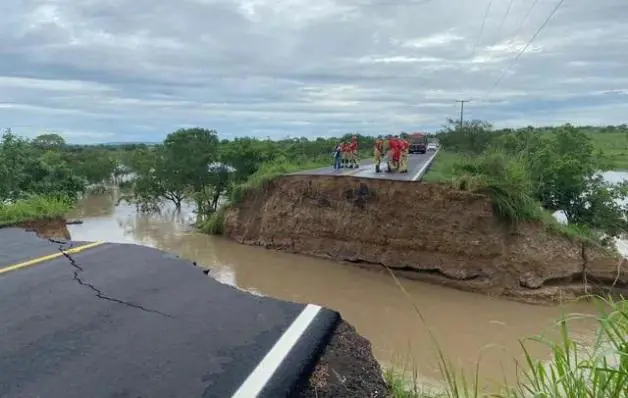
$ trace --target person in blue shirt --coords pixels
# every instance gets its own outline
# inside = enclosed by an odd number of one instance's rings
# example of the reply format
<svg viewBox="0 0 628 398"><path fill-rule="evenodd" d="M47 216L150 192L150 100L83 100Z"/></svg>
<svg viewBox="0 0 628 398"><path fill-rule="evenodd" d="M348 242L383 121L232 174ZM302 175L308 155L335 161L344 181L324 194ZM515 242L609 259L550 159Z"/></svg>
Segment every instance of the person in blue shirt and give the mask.
<svg viewBox="0 0 628 398"><path fill-rule="evenodd" d="M341 160L342 162L342 157L343 143L339 143L336 147L333 154L334 158L334 169L339 169L342 167Z"/></svg>

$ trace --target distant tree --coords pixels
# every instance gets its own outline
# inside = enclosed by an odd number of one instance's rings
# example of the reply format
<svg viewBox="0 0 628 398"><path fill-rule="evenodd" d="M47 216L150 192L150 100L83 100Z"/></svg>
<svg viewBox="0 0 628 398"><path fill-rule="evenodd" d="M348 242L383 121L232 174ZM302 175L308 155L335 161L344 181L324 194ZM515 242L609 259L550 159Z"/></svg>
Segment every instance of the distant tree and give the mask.
<svg viewBox="0 0 628 398"><path fill-rule="evenodd" d="M47 134L42 134L33 139L32 143L36 146L42 148L48 149L53 148L60 148L66 145L65 141L60 135L52 133L45 133Z"/></svg>

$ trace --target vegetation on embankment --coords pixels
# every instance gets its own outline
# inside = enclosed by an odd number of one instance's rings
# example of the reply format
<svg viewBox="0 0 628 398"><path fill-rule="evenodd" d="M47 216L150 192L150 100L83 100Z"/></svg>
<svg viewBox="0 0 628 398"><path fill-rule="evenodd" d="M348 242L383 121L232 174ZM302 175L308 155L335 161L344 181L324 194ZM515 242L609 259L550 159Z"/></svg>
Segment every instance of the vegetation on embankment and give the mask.
<svg viewBox="0 0 628 398"><path fill-rule="evenodd" d="M295 172L329 166L329 159L326 157L319 157L299 163L293 163L289 162L284 158L274 161L262 164L257 171L248 177L244 182L232 184L229 188L227 202L208 217L205 221L198 224L199 230L205 233L213 235L222 235L224 232L225 212L232 206L234 206L241 202L247 192L250 192L260 188L263 184L277 177Z"/></svg>
<svg viewBox="0 0 628 398"><path fill-rule="evenodd" d="M50 219L57 219L64 218L66 214L72 209L72 204L68 199L56 197L32 196L24 199L17 200L11 203L0 204L0 227L4 226L13 225L23 222Z"/></svg>
<svg viewBox="0 0 628 398"><path fill-rule="evenodd" d="M524 361L516 364L520 370L514 383L496 386L491 393L484 392L479 386L481 363L477 362L475 374L468 375L455 369L438 348L440 355L440 368L443 380L442 390L438 393L421 391L420 380L407 380L401 371L388 370L384 375L392 390L392 398L465 398L488 397L519 398L536 397L557 398L568 397L611 398L628 396L628 300L615 301L599 299L599 314L594 318L597 322L598 328L595 340L584 342L569 333L569 320L586 317L580 314L575 314L565 317L558 322L559 340L551 340L537 336L521 341ZM540 360L531 356L529 351L531 344L541 344L549 350L551 357L547 360Z"/></svg>
<svg viewBox="0 0 628 398"><path fill-rule="evenodd" d="M610 246L612 239L628 231L628 207L621 201L628 196L628 183L611 184L604 181L599 172L608 161L596 149L590 132L568 125L546 131L526 129L514 131L493 131L489 124L478 121L469 121L462 126L454 125L438 136L444 148L424 178L425 182L445 182L459 189L487 194L492 198L495 214L510 222L541 221L551 229L567 235L580 237L587 241ZM558 224L550 214L561 210L569 221L567 226ZM602 136L611 133L598 133Z"/></svg>

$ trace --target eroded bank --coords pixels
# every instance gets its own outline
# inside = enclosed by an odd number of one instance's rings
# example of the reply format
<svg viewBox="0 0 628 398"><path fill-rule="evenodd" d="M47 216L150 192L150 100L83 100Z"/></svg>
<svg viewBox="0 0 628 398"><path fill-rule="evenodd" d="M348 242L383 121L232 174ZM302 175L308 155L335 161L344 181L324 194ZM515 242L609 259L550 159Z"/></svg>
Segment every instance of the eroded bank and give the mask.
<svg viewBox="0 0 628 398"><path fill-rule="evenodd" d="M224 233L236 242L349 262L365 267L390 267L403 276L461 289L511 297L528 302L557 301L601 289L626 289L628 285L628 267L624 259L575 237L559 233L539 223L507 224L494 216L490 197L453 188L448 185L324 176L284 176L264 183L260 188L244 191L239 203L226 210L224 221Z"/></svg>
<svg viewBox="0 0 628 398"><path fill-rule="evenodd" d="M23 228L24 230L36 233L39 237L47 239L60 239L69 240L71 239L69 229L68 231L66 220L63 218L49 218L47 219L33 220L20 222L13 225L7 225L3 227L14 227Z"/></svg>

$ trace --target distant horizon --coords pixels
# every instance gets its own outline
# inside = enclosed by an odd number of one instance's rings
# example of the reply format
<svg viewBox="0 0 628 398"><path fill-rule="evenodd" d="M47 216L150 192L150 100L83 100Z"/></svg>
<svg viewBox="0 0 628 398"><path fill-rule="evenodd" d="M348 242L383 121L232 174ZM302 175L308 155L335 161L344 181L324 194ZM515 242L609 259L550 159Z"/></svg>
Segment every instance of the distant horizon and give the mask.
<svg viewBox="0 0 628 398"><path fill-rule="evenodd" d="M74 145L121 145L144 144L149 145L162 143L169 133L164 133L163 138L157 139L153 138L144 140L132 138L128 140L123 139L112 141L99 141L91 140L88 142L81 142L80 138L69 136L65 132L45 131L40 133L27 135L21 134L11 127L12 134L29 139L32 139L41 134L57 134L64 138L67 144ZM578 124L566 122L558 124L534 125L529 124L516 127L508 126L504 127L498 126L493 126L493 130L512 129L516 130L526 128L530 126L537 129L550 128L555 128L570 124L577 128L584 128L599 129L611 127L622 128L628 128L628 122L623 123L606 125ZM357 133L366 136L376 136L384 134L392 134L395 132L385 132L363 133L351 131L332 135L301 136L284 134L269 138L273 141L304 137L310 140L315 140L319 138L329 139ZM267 137L251 135L238 135L222 134L218 130L218 138L221 140L225 139L232 140L236 138L253 138L266 141ZM442 132L442 128L437 130L419 129L408 130L404 132L410 133L417 132L433 135ZM200 126L184 128L205 128ZM7 128L2 128L2 132L7 130ZM212 130L210 127L205 129ZM177 131L175 129L170 132Z"/></svg>

